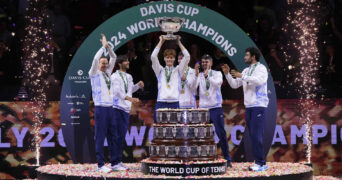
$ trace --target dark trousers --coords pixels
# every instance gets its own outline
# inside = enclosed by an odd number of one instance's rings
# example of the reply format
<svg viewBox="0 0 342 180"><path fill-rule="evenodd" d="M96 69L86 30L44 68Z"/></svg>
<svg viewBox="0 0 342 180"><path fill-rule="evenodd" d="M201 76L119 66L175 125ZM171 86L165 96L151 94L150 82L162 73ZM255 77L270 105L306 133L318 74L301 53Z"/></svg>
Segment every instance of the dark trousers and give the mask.
<svg viewBox="0 0 342 180"><path fill-rule="evenodd" d="M216 133L219 139L219 144L221 148L224 159L228 160L226 161L231 161L231 159L229 153L229 147L226 132L224 128L224 117L222 108L221 107L219 108L214 108L209 110L210 112L210 119L213 124L214 124L215 130Z"/></svg>
<svg viewBox="0 0 342 180"><path fill-rule="evenodd" d="M94 116L95 122L95 136L96 156L99 168L103 166L104 164L104 142L106 137L107 139L108 145L110 153L110 156L113 157L114 155L114 151L112 142L113 140L116 136L116 124L113 120L112 122L113 108L111 107L107 107L95 106L95 112Z"/></svg>
<svg viewBox="0 0 342 180"><path fill-rule="evenodd" d="M130 114L122 110L114 108L113 109L113 121L116 122L117 126L117 135L113 142L114 145L113 145L115 149L114 152L115 155L113 157L112 156L110 161L112 166L113 166L121 162L122 162L122 157L125 139L126 134L128 130Z"/></svg>
<svg viewBox="0 0 342 180"><path fill-rule="evenodd" d="M161 108L169 108L178 109L179 107L179 102L169 102L171 103L167 102L157 102L155 107L154 116L154 123L156 123L156 111Z"/></svg>
<svg viewBox="0 0 342 180"><path fill-rule="evenodd" d="M260 165L264 165L266 164L263 146L263 138L265 123L266 112L266 108L264 107L253 107L249 108L246 108L246 117L245 115L247 125L247 129L248 129L252 144L253 154L255 161L256 164Z"/></svg>

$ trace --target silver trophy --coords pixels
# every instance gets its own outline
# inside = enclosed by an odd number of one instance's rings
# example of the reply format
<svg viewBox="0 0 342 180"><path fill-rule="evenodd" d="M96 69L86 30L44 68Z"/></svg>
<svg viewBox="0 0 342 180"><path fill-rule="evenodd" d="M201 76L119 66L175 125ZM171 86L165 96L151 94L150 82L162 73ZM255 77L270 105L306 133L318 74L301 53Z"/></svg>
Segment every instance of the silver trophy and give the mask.
<svg viewBox="0 0 342 180"><path fill-rule="evenodd" d="M199 129L198 128L194 128L195 139L196 138L198 137Z"/></svg>
<svg viewBox="0 0 342 180"><path fill-rule="evenodd" d="M153 147L154 146L150 146L149 151L150 151L150 155L153 155L154 154Z"/></svg>
<svg viewBox="0 0 342 180"><path fill-rule="evenodd" d="M184 138L187 138L189 130L188 127L184 127L183 131L184 135Z"/></svg>
<svg viewBox="0 0 342 180"><path fill-rule="evenodd" d="M186 124L187 124L187 111L184 111L183 116L183 123Z"/></svg>
<svg viewBox="0 0 342 180"><path fill-rule="evenodd" d="M160 123L158 122L162 122L162 117L163 113L161 112L157 112L158 116L159 114L159 120L157 117L157 122Z"/></svg>
<svg viewBox="0 0 342 180"><path fill-rule="evenodd" d="M161 30L162 31L167 33L168 34L163 37L167 40L173 40L177 39L177 35L176 37L173 33L175 33L179 31L183 24L185 20L184 18L174 17L162 17L157 19L157 22Z"/></svg>
<svg viewBox="0 0 342 180"><path fill-rule="evenodd" d="M176 146L175 149L176 155L178 158L179 155L180 147Z"/></svg>
<svg viewBox="0 0 342 180"><path fill-rule="evenodd" d="M171 113L169 112L167 112L167 120L168 124L170 121Z"/></svg>
<svg viewBox="0 0 342 180"><path fill-rule="evenodd" d="M202 113L200 111L198 114L199 122L202 123L206 123L202 121Z"/></svg>
<svg viewBox="0 0 342 180"><path fill-rule="evenodd" d="M169 154L169 147L167 146L165 146L165 153L167 157Z"/></svg>
<svg viewBox="0 0 342 180"><path fill-rule="evenodd" d="M165 139L166 135L166 128L163 128L163 136Z"/></svg>
<svg viewBox="0 0 342 180"><path fill-rule="evenodd" d="M156 146L156 155L160 155L159 154L160 149L159 146Z"/></svg>
<svg viewBox="0 0 342 180"><path fill-rule="evenodd" d="M192 112L189 112L188 117L188 122L189 124L193 123L192 120Z"/></svg>
<svg viewBox="0 0 342 180"><path fill-rule="evenodd" d="M197 153L199 157L201 154L201 147L199 145L197 148Z"/></svg>
<svg viewBox="0 0 342 180"><path fill-rule="evenodd" d="M173 138L177 137L176 136L176 131L177 133L176 128L177 127L173 127L172 130Z"/></svg>
<svg viewBox="0 0 342 180"><path fill-rule="evenodd" d="M177 122L180 123L181 123L181 116L182 116L181 112L177 112Z"/></svg>

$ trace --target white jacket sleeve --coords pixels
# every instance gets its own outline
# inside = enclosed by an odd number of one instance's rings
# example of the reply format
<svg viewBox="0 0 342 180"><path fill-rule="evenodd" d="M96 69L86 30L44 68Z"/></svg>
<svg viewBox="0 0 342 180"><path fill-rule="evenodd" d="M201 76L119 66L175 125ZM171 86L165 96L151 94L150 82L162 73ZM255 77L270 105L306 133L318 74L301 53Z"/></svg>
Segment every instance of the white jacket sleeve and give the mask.
<svg viewBox="0 0 342 180"><path fill-rule="evenodd" d="M184 72L186 69L190 60L190 55L188 51L184 48L184 50L182 52L184 56L183 57L180 64L178 65L179 71L180 74L184 74Z"/></svg>
<svg viewBox="0 0 342 180"><path fill-rule="evenodd" d="M214 87L215 89L220 88L221 84L222 86L223 81L221 72L218 71L218 72L213 73L213 76L209 77L209 76L207 77L210 83L210 85Z"/></svg>
<svg viewBox="0 0 342 180"><path fill-rule="evenodd" d="M90 76L92 76L96 75L97 69L98 71L99 60L101 57L104 51L104 47L101 47L95 55L93 60L92 65L88 73L89 73Z"/></svg>
<svg viewBox="0 0 342 180"><path fill-rule="evenodd" d="M195 88L196 90L199 86L200 82L200 75L202 74L198 74L197 78L195 74Z"/></svg>
<svg viewBox="0 0 342 180"><path fill-rule="evenodd" d="M191 92L195 92L197 88L196 83L197 77L196 79L195 72L190 72L190 69L189 72L188 76L186 80L186 86L187 86L193 91Z"/></svg>
<svg viewBox="0 0 342 180"><path fill-rule="evenodd" d="M241 85L242 87L242 82L241 78L238 78L234 79L231 75L230 73L226 74L225 76L228 82L231 87L231 88L236 89L240 87Z"/></svg>
<svg viewBox="0 0 342 180"><path fill-rule="evenodd" d="M131 75L129 75L129 84L132 85L132 93L134 93L139 90L140 86L139 87L138 83L134 85L133 84L133 79Z"/></svg>
<svg viewBox="0 0 342 180"><path fill-rule="evenodd" d="M157 76L158 76L160 72L163 67L161 66L159 62L158 55L160 49L156 47L152 53L151 58L152 64L152 68L154 71L156 75Z"/></svg>
<svg viewBox="0 0 342 180"><path fill-rule="evenodd" d="M110 55L109 66L107 70L107 74L112 74L112 72L114 68L116 61L117 56L114 51L110 48L108 48L109 54Z"/></svg>
<svg viewBox="0 0 342 180"><path fill-rule="evenodd" d="M140 85L139 87L138 83L134 85L133 84L132 93L134 93L140 89Z"/></svg>
<svg viewBox="0 0 342 180"><path fill-rule="evenodd" d="M247 74L244 74L241 79L243 80L241 81L247 82L251 85L254 85L259 86L267 82L268 76L267 69L263 65L259 67L251 76L247 76Z"/></svg>

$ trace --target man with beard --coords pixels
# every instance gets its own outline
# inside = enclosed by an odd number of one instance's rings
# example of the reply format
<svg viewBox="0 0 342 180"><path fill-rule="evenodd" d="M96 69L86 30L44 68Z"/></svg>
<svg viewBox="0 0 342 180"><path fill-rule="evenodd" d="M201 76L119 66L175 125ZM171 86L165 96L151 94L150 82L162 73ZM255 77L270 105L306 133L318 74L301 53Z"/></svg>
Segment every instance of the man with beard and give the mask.
<svg viewBox="0 0 342 180"><path fill-rule="evenodd" d="M226 78L231 87L235 89L243 85L244 97L244 104L246 108L246 113L245 117L248 131L252 141L253 154L255 161L254 165L250 167L250 170L255 171L264 171L268 169L266 164L263 146L263 135L265 123L266 114L266 109L268 105L267 86L268 73L266 67L259 62L260 57L260 53L258 49L254 47L250 47L246 49L244 59L245 63L249 65L249 67L244 69L241 73L235 70L231 70L231 72L229 72L230 69L228 65L223 65L222 68Z"/></svg>
<svg viewBox="0 0 342 180"><path fill-rule="evenodd" d="M112 108L113 102L110 96L110 90L111 86L110 77L114 67L116 59L116 55L108 44L105 36L101 33L102 39L101 38L102 46L98 51L95 56L90 70L89 71L89 75L91 79L92 96L95 106L94 118L95 122L95 136L96 152L96 156L98 164L98 171L103 173L107 173L112 170L104 165L104 143L105 137L109 141L116 135L112 134L115 132L115 124L112 123ZM110 55L110 59L108 62L108 58L102 55L105 50L106 47ZM109 148L111 153L111 157L114 157L112 145L111 147L109 143Z"/></svg>
<svg viewBox="0 0 342 180"><path fill-rule="evenodd" d="M112 74L111 78L112 86L111 91L113 102L113 122L117 124L116 129L116 138L111 142L115 148L114 157L111 157L112 170L117 171L124 170L128 170L128 167L124 166L122 162L122 153L124 145L125 137L129 124L129 116L130 118L129 111L130 113L132 103L137 104L140 102L138 98L133 98L132 94L138 90L144 88L144 83L141 81L134 85L132 76L126 72L128 71L130 63L126 55L120 55L117 59L117 63L119 68L116 72Z"/></svg>
<svg viewBox="0 0 342 180"><path fill-rule="evenodd" d="M206 54L202 56L201 60L201 64L204 72L199 73L199 64L195 64L196 87L199 87L199 108L208 108L210 113L210 120L214 125L216 133L219 139L219 144L221 148L223 156L227 161L227 166L232 167L231 163L231 159L229 153L229 149L227 137L226 132L224 128L224 117L222 107L222 102L221 87L223 80L222 75L220 71L216 71L211 69L213 63L211 56Z"/></svg>

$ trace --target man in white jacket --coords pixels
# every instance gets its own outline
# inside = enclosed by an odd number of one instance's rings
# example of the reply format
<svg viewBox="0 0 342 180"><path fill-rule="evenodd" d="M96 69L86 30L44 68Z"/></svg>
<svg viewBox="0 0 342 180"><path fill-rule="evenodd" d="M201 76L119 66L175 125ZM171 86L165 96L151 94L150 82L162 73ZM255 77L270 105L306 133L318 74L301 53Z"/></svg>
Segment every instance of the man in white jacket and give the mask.
<svg viewBox="0 0 342 180"><path fill-rule="evenodd" d="M152 53L151 58L152 64L152 68L154 71L158 81L158 94L157 101L155 109L156 110L160 108L179 108L179 97L181 89L181 76L183 75L186 68L190 60L190 56L188 52L183 45L180 40L180 36L178 36L177 42L184 56L181 62L178 66L174 67L174 63L176 55L176 51L173 49L167 49L163 52L164 58L166 65L165 67L161 66L159 62L158 55L161 47L165 41L164 36L165 35L161 35L159 42ZM156 121L156 113L154 113L154 121Z"/></svg>
<svg viewBox="0 0 342 180"><path fill-rule="evenodd" d="M112 84L111 89L111 94L113 102L113 122L117 124L116 132L117 134L116 138L112 142L115 149L114 152L115 156L111 158L112 170L117 171L124 170L128 170L128 168L122 164L122 153L124 145L126 132L128 131L130 112L132 103L136 104L140 102L138 98L133 98L132 94L138 90L144 88L144 83L141 81L134 85L133 83L133 79L131 75L126 72L129 68L129 61L127 55L120 55L117 59L117 63L119 68L116 72L112 74L111 79Z"/></svg>
<svg viewBox="0 0 342 180"><path fill-rule="evenodd" d="M98 50L93 60L91 68L89 71L89 75L91 80L92 94L93 101L95 105L94 119L95 121L95 134L96 156L98 164L98 171L105 173L109 172L112 170L104 165L104 143L105 137L109 142L115 135L115 124L112 123L112 110L113 102L110 96L110 90L111 86L110 77L114 67L116 59L116 55L108 44L105 36L101 33L102 37L101 41L103 46ZM110 55L110 59L108 62L108 57L102 56L105 50L106 47ZM114 156L113 151L113 147L109 145L111 156Z"/></svg>
<svg viewBox="0 0 342 180"><path fill-rule="evenodd" d="M201 64L204 72L199 73L199 64L196 64L195 69L196 85L199 89L199 108L208 108L210 113L210 120L214 125L216 133L219 139L219 144L221 148L223 156L227 161L227 166L232 168L231 159L229 153L229 147L225 129L224 128L224 117L222 107L222 102L221 87L223 80L222 75L220 71L216 71L211 69L213 62L211 55L203 55L201 59Z"/></svg>
<svg viewBox="0 0 342 180"><path fill-rule="evenodd" d="M196 81L195 70L189 67L187 67L185 71L181 77L181 87L179 100L179 104L180 108L196 108L196 96L195 98L196 92ZM184 56L182 52L179 52L178 55L178 64L180 64Z"/></svg>
<svg viewBox="0 0 342 180"><path fill-rule="evenodd" d="M249 168L253 171L264 171L268 169L266 164L263 146L263 136L264 128L266 121L266 109L268 105L269 100L267 94L267 84L268 74L267 70L265 66L259 62L260 57L260 53L258 49L254 47L246 48L244 62L250 66L244 69L241 74L238 71L232 70L229 73L230 68L226 64L221 67L229 84L233 88L238 88L243 86L244 96L244 104L246 108L246 113L245 117L246 119L247 129L251 138L252 142L253 155L255 160L255 164Z"/></svg>

